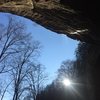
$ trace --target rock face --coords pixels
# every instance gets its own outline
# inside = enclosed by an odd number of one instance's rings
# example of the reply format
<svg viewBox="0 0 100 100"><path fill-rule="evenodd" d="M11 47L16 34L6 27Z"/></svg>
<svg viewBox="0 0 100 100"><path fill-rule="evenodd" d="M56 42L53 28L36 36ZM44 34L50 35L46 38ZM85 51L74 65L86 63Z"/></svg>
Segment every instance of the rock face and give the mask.
<svg viewBox="0 0 100 100"><path fill-rule="evenodd" d="M3 12L7 12L22 16L28 18L37 23L48 29L58 33L60 34L64 34L68 36L73 39L74 39L91 43L100 44L100 32L99 13L99 4L97 0L95 0L95 2L88 0L0 0L0 11Z"/></svg>

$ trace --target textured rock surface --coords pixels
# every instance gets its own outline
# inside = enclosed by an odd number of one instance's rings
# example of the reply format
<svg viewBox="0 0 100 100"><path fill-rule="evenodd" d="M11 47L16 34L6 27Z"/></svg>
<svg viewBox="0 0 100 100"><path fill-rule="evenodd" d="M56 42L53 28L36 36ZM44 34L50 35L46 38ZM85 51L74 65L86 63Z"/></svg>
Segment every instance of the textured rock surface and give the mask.
<svg viewBox="0 0 100 100"><path fill-rule="evenodd" d="M81 0L81 3L80 0L43 0L0 0L0 11L3 12L7 12L22 16L30 19L43 26L48 29L56 32L61 34L65 34L71 38L87 42L98 44L100 43L100 34L99 36L100 29L99 31L100 25L98 21L99 17L98 11L99 12L98 8L97 7L99 6L96 6L97 2L95 1L94 5L91 4L92 0L91 2L87 2L90 0Z"/></svg>

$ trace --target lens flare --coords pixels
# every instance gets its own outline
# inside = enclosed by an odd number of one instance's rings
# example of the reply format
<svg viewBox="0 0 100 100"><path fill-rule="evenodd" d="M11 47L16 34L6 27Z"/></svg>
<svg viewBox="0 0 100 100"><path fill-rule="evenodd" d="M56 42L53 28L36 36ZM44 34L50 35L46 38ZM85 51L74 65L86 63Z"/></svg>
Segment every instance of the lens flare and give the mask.
<svg viewBox="0 0 100 100"><path fill-rule="evenodd" d="M69 79L65 79L64 78L63 83L65 86L70 86L71 85L71 81Z"/></svg>

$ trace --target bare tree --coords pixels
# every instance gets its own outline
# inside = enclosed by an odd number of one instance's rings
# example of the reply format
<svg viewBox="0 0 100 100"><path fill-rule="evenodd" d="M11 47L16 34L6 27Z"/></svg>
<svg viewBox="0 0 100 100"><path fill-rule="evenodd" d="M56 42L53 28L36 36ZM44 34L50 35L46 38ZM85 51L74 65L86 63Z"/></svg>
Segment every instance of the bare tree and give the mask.
<svg viewBox="0 0 100 100"><path fill-rule="evenodd" d="M72 78L75 78L76 76L76 72L77 72L74 66L75 65L75 61L74 61L66 60L68 61L63 61L59 69L58 70L58 77Z"/></svg>
<svg viewBox="0 0 100 100"><path fill-rule="evenodd" d="M12 80L8 83L7 84L3 90L1 94L1 99L0 100L3 100L6 92L7 92L8 87L10 86L13 80Z"/></svg>
<svg viewBox="0 0 100 100"><path fill-rule="evenodd" d="M36 100L36 97L38 93L40 93L43 88L43 85L44 83L47 79L47 74L45 72L45 68L40 64L36 65L32 65L30 70L29 73L28 73L26 78L28 86L24 89L29 93L25 96L24 100Z"/></svg>
<svg viewBox="0 0 100 100"><path fill-rule="evenodd" d="M11 72L10 73L14 81L13 90L14 90L13 99L14 100L19 100L23 90L21 89L24 87L23 83L25 78L29 71L31 67L30 68L30 63L32 63L32 58L33 60L36 55L37 57L38 52L40 47L38 42L37 41L33 41L33 42L30 40L28 40L25 45L26 46L22 46L24 47L20 49L23 51L17 54L17 55L12 58L9 66L13 67L12 68Z"/></svg>
<svg viewBox="0 0 100 100"><path fill-rule="evenodd" d="M25 45L27 39L29 39L26 37L29 37L29 33L28 35L25 31L25 27L24 23L23 23L20 21L14 20L16 19L11 16L8 16L8 22L6 26L5 26L1 24L0 25L0 73L2 73L6 72L10 70L9 67L5 67L9 65L6 64L9 62L11 56L13 56L21 51L22 50L18 48L22 47L22 45Z"/></svg>
<svg viewBox="0 0 100 100"><path fill-rule="evenodd" d="M22 97L25 91L27 91L28 94L26 95L24 95L24 99L29 96L29 98L33 98L36 99L37 92L38 93L39 93L42 87L44 81L47 77L44 73L44 68L39 64L35 63L40 53L40 50L41 46L39 42L34 40L32 40L32 36L30 34L26 33L25 29L25 25L20 21L16 21L13 17L9 16L8 18L8 22L6 26L0 24L0 33L1 31L0 38L0 46L1 44L0 51L0 73L3 73L8 72L5 74L10 75L9 81L11 78L11 82L7 83L4 88L1 96L1 100L3 100L4 97L7 91L9 91L8 87L12 88L12 94L13 92L12 99L13 100L18 100L22 99Z"/></svg>

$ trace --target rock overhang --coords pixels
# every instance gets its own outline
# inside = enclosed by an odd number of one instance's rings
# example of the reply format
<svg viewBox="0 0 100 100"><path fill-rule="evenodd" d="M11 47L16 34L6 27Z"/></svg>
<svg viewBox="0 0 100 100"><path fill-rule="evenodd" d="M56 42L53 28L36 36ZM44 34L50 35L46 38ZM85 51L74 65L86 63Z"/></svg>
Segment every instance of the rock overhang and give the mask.
<svg viewBox="0 0 100 100"><path fill-rule="evenodd" d="M100 38L99 31L100 33L99 27L98 16L98 12L95 12L97 8L92 9L91 4L90 6L91 8L88 7L89 5L88 1L91 1L89 0L85 0L80 2L79 0L68 0L69 1L63 0L3 0L1 1L0 2L0 11L3 12L7 12L21 16L28 18L35 22L52 31L56 32L60 34L64 34L73 39L74 39L86 42L92 43L99 44L100 40ZM86 7L82 8L86 3ZM92 11L90 10L93 10L93 17L92 15ZM96 5L93 6L96 7ZM76 3L74 2L76 1ZM88 8L90 9L87 9Z"/></svg>

